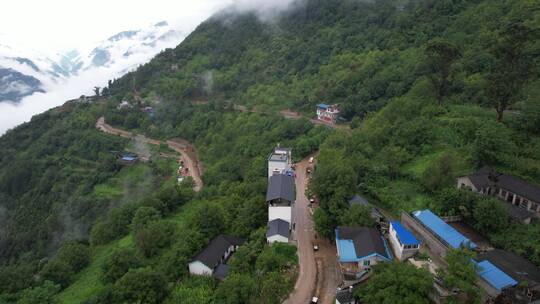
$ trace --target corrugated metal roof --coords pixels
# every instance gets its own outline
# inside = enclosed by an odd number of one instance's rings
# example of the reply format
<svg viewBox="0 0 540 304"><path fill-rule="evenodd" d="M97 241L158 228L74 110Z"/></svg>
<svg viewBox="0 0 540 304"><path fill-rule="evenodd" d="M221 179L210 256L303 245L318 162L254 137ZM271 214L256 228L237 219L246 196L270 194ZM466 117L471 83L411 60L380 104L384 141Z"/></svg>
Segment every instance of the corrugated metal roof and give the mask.
<svg viewBox="0 0 540 304"><path fill-rule="evenodd" d="M478 263L477 264L478 267L477 272L482 278L499 291L507 287L514 286L519 283L516 281L501 270L491 263L486 260Z"/></svg>
<svg viewBox="0 0 540 304"><path fill-rule="evenodd" d="M322 104L322 103L317 106L320 108L326 109L330 107L330 106L326 104Z"/></svg>
<svg viewBox="0 0 540 304"><path fill-rule="evenodd" d="M426 209L421 211L414 211L412 215L416 218L436 234L450 246L453 248L459 248L463 245L472 248L476 248L476 244L471 241L441 219L430 210Z"/></svg>
<svg viewBox="0 0 540 304"><path fill-rule="evenodd" d="M385 241L376 228L364 227L344 227L338 227L335 231L339 257L341 262L353 262L358 261L368 256L377 255L385 259L389 260L393 259L387 247Z"/></svg>
<svg viewBox="0 0 540 304"><path fill-rule="evenodd" d="M420 243L410 231L403 227L399 221L392 221L391 224L397 235L400 241L403 245L419 245Z"/></svg>

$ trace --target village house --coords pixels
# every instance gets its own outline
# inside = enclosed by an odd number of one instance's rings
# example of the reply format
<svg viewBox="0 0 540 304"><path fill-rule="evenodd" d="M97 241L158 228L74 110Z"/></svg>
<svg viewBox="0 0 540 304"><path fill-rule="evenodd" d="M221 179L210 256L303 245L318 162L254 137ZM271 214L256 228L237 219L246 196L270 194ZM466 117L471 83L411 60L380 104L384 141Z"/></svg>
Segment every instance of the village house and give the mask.
<svg viewBox="0 0 540 304"><path fill-rule="evenodd" d="M339 289L336 291L335 304L354 304L361 303L361 302L355 299L353 295L354 291L354 287L353 286L349 286L348 288Z"/></svg>
<svg viewBox="0 0 540 304"><path fill-rule="evenodd" d="M323 104L319 104L316 111L317 117L318 120L334 124L336 123L340 113L339 109L337 104L331 105Z"/></svg>
<svg viewBox="0 0 540 304"><path fill-rule="evenodd" d="M227 262L233 253L237 250L239 246L243 244L244 240L233 236L223 235L219 235L210 242L207 247L196 256L193 259L189 264L189 273L195 275L202 275L213 276L219 279L223 279L228 273L228 267Z"/></svg>
<svg viewBox="0 0 540 304"><path fill-rule="evenodd" d="M137 155L132 153L127 153L120 155L118 158L118 163L122 164L123 165L132 165L136 163L139 159Z"/></svg>
<svg viewBox="0 0 540 304"><path fill-rule="evenodd" d="M288 172L292 172L292 150L289 148L283 148L278 145L275 149L270 155L268 159L268 177L277 174L287 174Z"/></svg>
<svg viewBox="0 0 540 304"><path fill-rule="evenodd" d="M434 254L445 255L448 249L457 249L465 246L473 250L477 249L477 245L471 241L428 209L424 210L412 212L413 218L408 217L402 213L402 222L405 220L409 226L423 238L426 244ZM493 297L497 296L506 289L516 286L518 282L502 270L488 260L482 259L480 255L479 258L472 261L478 266L476 267L478 278L477 285L481 287L489 296Z"/></svg>
<svg viewBox="0 0 540 304"><path fill-rule="evenodd" d="M391 221L389 228L389 236L390 242L394 250L396 257L400 260L405 260L411 257L418 252L420 247L420 243L412 233L404 227L403 227L399 221Z"/></svg>
<svg viewBox="0 0 540 304"><path fill-rule="evenodd" d="M294 177L287 175L280 174L278 175L272 175L269 180L267 189L266 200L268 207L268 221L270 222L276 219L282 219L292 225L293 221L292 211L292 207L295 201L295 192Z"/></svg>
<svg viewBox="0 0 540 304"><path fill-rule="evenodd" d="M350 207L354 205L359 205L371 207L371 217L376 223L380 223L384 221L384 217L376 207L371 206L367 199L357 194L352 197L348 202L349 206Z"/></svg>
<svg viewBox="0 0 540 304"><path fill-rule="evenodd" d="M276 242L288 243L290 235L291 228L289 222L286 221L280 218L278 218L268 222L268 228L266 233L267 243L272 244Z"/></svg>
<svg viewBox="0 0 540 304"><path fill-rule="evenodd" d="M509 210L509 214L514 218L525 223L530 223L532 216L540 217L540 186L532 184L514 176L498 173L493 169L489 167L484 167L475 173L467 176L458 177L457 182L457 189L467 189L485 195L492 195L508 203Z"/></svg>
<svg viewBox="0 0 540 304"><path fill-rule="evenodd" d="M371 267L379 263L392 260L392 256L383 237L376 228L366 227L338 227L335 231L337 252L341 271L345 280L354 280L359 279L365 274L370 271Z"/></svg>

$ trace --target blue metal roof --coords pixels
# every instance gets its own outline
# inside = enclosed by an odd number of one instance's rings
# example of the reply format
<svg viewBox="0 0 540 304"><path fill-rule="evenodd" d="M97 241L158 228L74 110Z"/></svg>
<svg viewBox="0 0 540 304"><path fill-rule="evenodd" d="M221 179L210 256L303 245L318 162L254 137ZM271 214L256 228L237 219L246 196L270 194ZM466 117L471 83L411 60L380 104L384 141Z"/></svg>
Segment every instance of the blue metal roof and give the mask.
<svg viewBox="0 0 540 304"><path fill-rule="evenodd" d="M441 219L428 209L420 211L414 211L412 215L430 229L453 248L459 248L463 245L473 249L476 248L476 244L475 244Z"/></svg>
<svg viewBox="0 0 540 304"><path fill-rule="evenodd" d="M402 244L405 245L420 245L420 243L411 232L404 227L403 227L399 221L392 221L391 224L393 228L396 232L397 236Z"/></svg>
<svg viewBox="0 0 540 304"><path fill-rule="evenodd" d="M319 108L328 109L330 106L326 104L321 103L321 104L318 105Z"/></svg>
<svg viewBox="0 0 540 304"><path fill-rule="evenodd" d="M358 261L353 241L351 240L344 240L336 239L339 257L340 262L353 262Z"/></svg>
<svg viewBox="0 0 540 304"><path fill-rule="evenodd" d="M505 288L510 286L514 286L519 283L516 281L494 265L490 261L485 260L477 264L478 267L477 272L482 278L499 291Z"/></svg>
<svg viewBox="0 0 540 304"><path fill-rule="evenodd" d="M124 156L123 155L122 160L127 161L132 161L136 159L138 157L130 156Z"/></svg>

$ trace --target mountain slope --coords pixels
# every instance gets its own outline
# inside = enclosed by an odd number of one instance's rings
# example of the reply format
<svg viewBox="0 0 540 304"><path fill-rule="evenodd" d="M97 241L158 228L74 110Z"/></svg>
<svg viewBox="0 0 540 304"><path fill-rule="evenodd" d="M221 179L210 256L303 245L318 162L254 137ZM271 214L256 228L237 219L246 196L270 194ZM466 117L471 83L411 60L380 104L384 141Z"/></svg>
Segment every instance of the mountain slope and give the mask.
<svg viewBox="0 0 540 304"><path fill-rule="evenodd" d="M105 256L120 255L113 248L128 247L128 267L120 271L120 277L129 278L146 271L162 280L158 286L174 286L167 299L171 304L188 299L202 303L233 302L243 295L245 302L269 298L278 303L274 290L275 285L285 295L290 287L283 277L292 264L272 269L273 262L284 260L263 250L265 218L264 192L266 187L265 164L266 154L276 142L293 146L295 155L306 155L321 147L313 185L321 204L316 219L317 230L324 236L343 220L349 196L357 192L370 196L373 203L392 212L428 207L443 211L450 204L463 201L453 191L455 177L487 164L537 183L540 179L540 139L534 126L539 71L536 63L515 107L522 110L505 116L501 123L495 121L495 111L484 103L490 98L485 85L493 61L490 46L501 38L505 22L516 18L536 30L540 26L534 1L352 1L304 0L270 21L256 13L223 12L204 22L177 48L160 53L149 63L113 82L108 88L110 95L94 104L70 104L40 116L0 138L0 162L4 169L0 177L0 207L9 218L8 225L0 226L6 250L0 259L0 290L11 302L27 296L34 286L53 298L74 302L134 302L131 296L139 290L126 285L127 279L107 282L102 277ZM111 124L162 139L182 137L196 144L205 166L205 188L197 199L172 189L174 166L165 162L117 171L111 152L125 149L127 144L94 131L94 120L103 114ZM222 231L248 237L249 243L235 259L232 279L220 285L187 277L185 265L203 244ZM292 108L312 116L316 102L340 103L346 119L351 119L352 133L315 128L306 120L287 120L271 114L239 113L230 110L230 103L256 107L260 110ZM429 42L442 37L459 47L463 55L457 62L449 93L441 105L436 100L425 49ZM540 224L525 226L504 222L506 228L488 237L498 246L512 250L538 263ZM81 218L85 229L75 229L93 258L75 275L48 244L59 236L74 237L62 229ZM140 239L130 225L138 208L152 208L149 218L157 219ZM154 172L142 194L135 196L117 196L139 188L137 181L147 181L145 172ZM149 257L141 247L158 242ZM134 107L120 110L116 106L127 99ZM44 277L60 285L55 290L42 281ZM538 43L532 40L526 47L538 51ZM140 110L152 105L155 116ZM129 32L120 36L129 38L136 34ZM169 291L156 288L160 295ZM60 172L54 170L60 160Z"/></svg>

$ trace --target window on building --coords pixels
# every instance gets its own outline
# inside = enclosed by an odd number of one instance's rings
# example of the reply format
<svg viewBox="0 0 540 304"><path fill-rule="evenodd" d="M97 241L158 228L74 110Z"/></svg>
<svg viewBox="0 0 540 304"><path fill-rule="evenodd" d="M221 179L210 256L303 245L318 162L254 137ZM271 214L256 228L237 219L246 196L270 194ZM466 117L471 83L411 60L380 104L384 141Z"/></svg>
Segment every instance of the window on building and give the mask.
<svg viewBox="0 0 540 304"><path fill-rule="evenodd" d="M363 263L364 266L369 266L370 264L370 260L364 260Z"/></svg>

